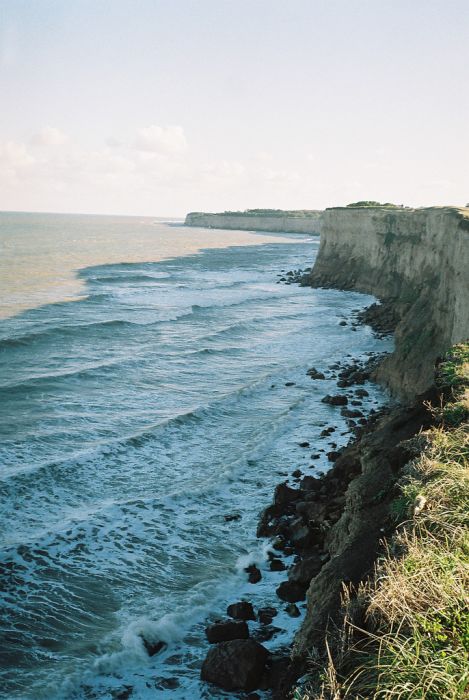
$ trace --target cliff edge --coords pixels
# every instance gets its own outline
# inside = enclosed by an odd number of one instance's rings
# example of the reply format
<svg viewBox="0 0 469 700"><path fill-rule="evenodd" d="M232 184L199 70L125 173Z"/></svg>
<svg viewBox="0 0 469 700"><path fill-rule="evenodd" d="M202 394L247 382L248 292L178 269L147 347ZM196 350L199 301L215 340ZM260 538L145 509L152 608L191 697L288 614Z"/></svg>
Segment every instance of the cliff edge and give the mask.
<svg viewBox="0 0 469 700"><path fill-rule="evenodd" d="M292 233L320 234L322 225L322 211L311 210L299 211L287 211L275 210L271 212L263 209L261 214L258 210L249 210L245 212L231 212L215 213L193 212L188 213L185 220L185 225L189 226L221 229Z"/></svg>
<svg viewBox="0 0 469 700"><path fill-rule="evenodd" d="M405 401L427 390L432 383L436 359L451 346L467 338L469 325L469 208L437 207L422 209L363 208L334 208L326 210L323 215L320 247L314 268L305 283L314 286L340 288L373 294L384 303L390 303L398 318L395 334L395 352L384 361L376 373L376 379L385 384Z"/></svg>

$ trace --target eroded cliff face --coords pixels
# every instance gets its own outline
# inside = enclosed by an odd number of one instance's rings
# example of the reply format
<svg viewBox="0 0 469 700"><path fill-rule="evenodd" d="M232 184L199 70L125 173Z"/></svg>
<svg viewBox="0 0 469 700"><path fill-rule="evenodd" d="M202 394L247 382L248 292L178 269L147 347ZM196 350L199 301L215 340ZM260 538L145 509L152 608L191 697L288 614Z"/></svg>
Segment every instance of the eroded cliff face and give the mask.
<svg viewBox="0 0 469 700"><path fill-rule="evenodd" d="M321 230L322 212L318 211L316 216L312 214L306 217L276 216L262 216L230 215L195 212L190 213L186 216L185 225L197 227L196 226L221 229L295 233L321 234Z"/></svg>
<svg viewBox="0 0 469 700"><path fill-rule="evenodd" d="M469 209L435 207L415 210L376 208L338 208L326 210L323 215L321 242L317 260L308 282L311 285L355 290L373 294L382 300L392 303L400 319L395 332L396 349L394 353L381 364L376 378L390 387L393 392L408 400L426 390L432 384L435 359L454 344L466 339L469 334Z"/></svg>

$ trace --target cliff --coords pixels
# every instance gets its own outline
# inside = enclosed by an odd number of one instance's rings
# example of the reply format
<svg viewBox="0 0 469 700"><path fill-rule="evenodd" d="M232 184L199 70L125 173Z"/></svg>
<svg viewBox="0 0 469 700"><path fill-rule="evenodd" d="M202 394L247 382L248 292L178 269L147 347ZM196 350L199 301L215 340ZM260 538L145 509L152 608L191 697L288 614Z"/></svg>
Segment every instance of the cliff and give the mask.
<svg viewBox="0 0 469 700"><path fill-rule="evenodd" d="M435 360L451 346L467 338L469 330L469 209L442 207L411 210L410 209L362 208L336 208L325 210L322 219L322 231L320 248L314 268L307 282L313 286L333 287L370 293L391 304L399 319L395 334L395 352L383 362L376 375L377 379L390 387L393 392L407 400L424 391L432 384Z"/></svg>
<svg viewBox="0 0 469 700"><path fill-rule="evenodd" d="M310 211L306 214L290 212L278 215L256 214L251 215L244 213L214 213L192 212L187 214L185 222L186 226L224 229L275 232L321 234L322 211Z"/></svg>
<svg viewBox="0 0 469 700"><path fill-rule="evenodd" d="M446 399L443 392L435 390L435 363L450 347L467 339L469 331L469 209L435 207L417 210L373 208L334 208L324 212L320 249L314 268L305 283L318 286L355 290L373 294L396 313L395 351L380 364L374 375L404 400L404 405L394 407L366 429L361 437L344 451L325 478L336 486L338 477L346 473L343 510L338 520L327 528L324 545L329 560L311 581L307 594L308 610L303 624L295 639L295 655L303 659L314 650L324 651L324 639L331 630L339 630L343 621L341 598L344 582L354 587L371 575L383 537L392 537L396 527L395 512L399 499L399 480L405 479L407 463L418 454L412 451L420 434L435 422L435 417ZM340 663L340 642L333 652L333 664ZM367 624L361 619L357 626Z"/></svg>

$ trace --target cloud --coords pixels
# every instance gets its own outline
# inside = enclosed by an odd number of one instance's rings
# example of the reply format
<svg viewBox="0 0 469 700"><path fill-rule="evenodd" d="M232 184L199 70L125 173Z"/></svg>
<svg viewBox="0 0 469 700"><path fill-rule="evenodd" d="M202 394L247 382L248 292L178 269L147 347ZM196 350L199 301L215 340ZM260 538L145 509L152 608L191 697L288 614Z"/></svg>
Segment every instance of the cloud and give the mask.
<svg viewBox="0 0 469 700"><path fill-rule="evenodd" d="M31 141L32 145L41 147L42 146L57 146L65 144L68 140L68 137L65 133L58 129L53 127L45 127L31 137Z"/></svg>
<svg viewBox="0 0 469 700"><path fill-rule="evenodd" d="M187 147L187 143L183 128L180 126L171 126L163 127L156 125L152 125L138 130L135 142L135 147L137 150L157 153L180 154L185 151Z"/></svg>
<svg viewBox="0 0 469 700"><path fill-rule="evenodd" d="M189 151L182 126L161 127L154 125L136 130L128 139L117 136L103 138L102 144L94 148L74 140L55 127L44 127L23 142L7 140L0 143L0 208L15 208L29 210L119 212L181 212L191 204L208 207L212 201L224 202L219 206L228 207L237 199L247 206L255 206L259 202L273 202L292 193L299 199L302 182L298 173L277 166L268 154L244 160L207 158Z"/></svg>
<svg viewBox="0 0 469 700"><path fill-rule="evenodd" d="M24 175L32 169L35 164L35 159L28 151L25 145L11 140L0 142L0 182L5 185L15 185L19 183Z"/></svg>

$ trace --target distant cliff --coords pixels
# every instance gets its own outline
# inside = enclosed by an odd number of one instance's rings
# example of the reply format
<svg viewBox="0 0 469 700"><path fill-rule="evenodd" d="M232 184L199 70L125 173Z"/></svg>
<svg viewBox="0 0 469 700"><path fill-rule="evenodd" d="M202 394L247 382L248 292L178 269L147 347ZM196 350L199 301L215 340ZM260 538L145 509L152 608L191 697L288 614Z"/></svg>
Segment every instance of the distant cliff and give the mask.
<svg viewBox="0 0 469 700"><path fill-rule="evenodd" d="M282 212L278 210L271 212L267 210L256 210L248 212L235 212L215 213L193 212L187 214L185 222L187 226L223 229L240 230L317 234L321 234L322 211L309 210L303 211Z"/></svg>
<svg viewBox="0 0 469 700"><path fill-rule="evenodd" d="M391 303L399 318L395 336L396 346L395 352L381 364L377 377L403 398L410 398L432 385L435 360L452 345L466 339L469 334L469 209L438 207L412 210L411 209L361 208L336 208L327 210L323 213L321 242L317 260L308 282L314 286L332 287L366 292Z"/></svg>

